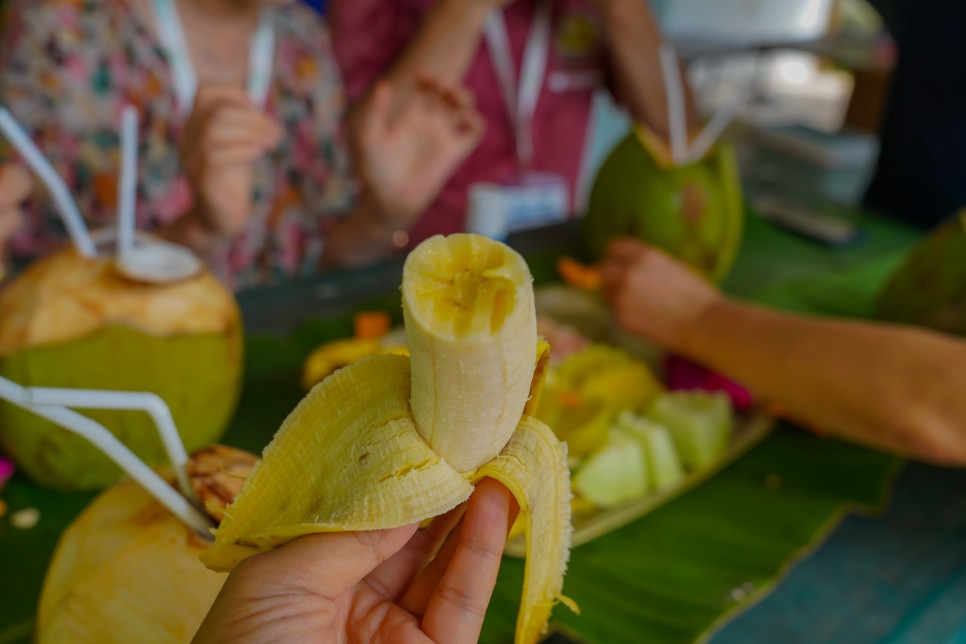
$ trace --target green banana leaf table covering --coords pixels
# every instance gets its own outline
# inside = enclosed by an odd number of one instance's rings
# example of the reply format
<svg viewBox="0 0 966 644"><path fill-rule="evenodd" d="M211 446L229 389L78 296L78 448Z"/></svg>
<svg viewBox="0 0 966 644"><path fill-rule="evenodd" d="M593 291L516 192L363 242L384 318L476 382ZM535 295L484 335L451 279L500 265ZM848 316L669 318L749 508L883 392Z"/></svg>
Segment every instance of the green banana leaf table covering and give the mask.
<svg viewBox="0 0 966 644"><path fill-rule="evenodd" d="M573 552L565 591L581 605L581 617L560 608L553 615L558 632L589 642L687 642L710 637L719 627L766 596L800 560L814 551L850 511L873 513L884 508L900 463L892 457L785 427L718 476L656 512ZM241 295L249 332L246 385L240 412L225 442L259 451L301 396L297 375L306 352L322 341L350 334L352 311L360 307L398 307L399 264ZM725 287L733 293L787 309L863 317L878 285L918 236L913 231L872 218L861 220L869 235L863 246L833 252L788 235L752 218L740 262ZM888 523L871 520L855 525L852 520L832 538L832 545L846 532L844 545L827 554L828 545L811 558L822 562L819 578L808 578L811 561L799 566L786 586L815 600L810 604L788 596L784 588L721 632L720 641L833 641L820 635L823 616L834 615L840 625L857 623L850 611L863 611L863 599L845 595L834 605L823 600L827 591L842 587L851 562L873 544L888 540ZM29 641L45 568L61 531L94 495L50 493L16 477L3 494L12 511L33 506L43 513L39 525L30 531L16 531L0 520L0 643ZM961 611L966 602L966 558L959 558L960 577L947 579L943 590L927 589L909 601L922 603L921 596L937 597L937 619L924 605L899 605L900 612L921 615L896 626L884 618L881 636L863 640L861 632L842 630L825 635L850 634L844 641L879 641L889 636L957 632L943 629L944 602ZM511 642L523 572L521 561L506 559L482 637L483 642ZM538 282L553 279L553 260L562 253L576 253L576 229L564 226L559 231L515 240L531 262ZM937 564L926 557L948 534L948 526L934 525L917 551L923 560L906 560L892 570L907 573ZM802 622L770 619L767 604L777 602L782 612L812 610ZM950 493L950 485L965 488L966 477L954 478L919 495ZM963 545L966 520L951 524ZM918 584L930 584L935 576L919 574ZM807 576L795 582L799 569Z"/></svg>

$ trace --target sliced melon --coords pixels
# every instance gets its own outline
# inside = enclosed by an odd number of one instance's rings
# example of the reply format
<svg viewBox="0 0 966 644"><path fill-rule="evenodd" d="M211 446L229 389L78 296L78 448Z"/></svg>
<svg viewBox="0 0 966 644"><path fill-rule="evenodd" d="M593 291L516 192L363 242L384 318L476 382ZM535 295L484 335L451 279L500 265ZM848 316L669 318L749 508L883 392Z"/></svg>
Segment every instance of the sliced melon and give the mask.
<svg viewBox="0 0 966 644"><path fill-rule="evenodd" d="M647 494L650 488L650 482L645 451L641 442L618 427L613 427L610 433L607 442L585 460L574 476L573 481L574 491L600 509L607 509L619 506L642 497Z"/></svg>
<svg viewBox="0 0 966 644"><path fill-rule="evenodd" d="M685 477L684 469L672 439L669 431L664 426L629 412L623 412L617 420L620 427L638 439L644 446L650 477L651 487L656 491L664 490L679 484Z"/></svg>
<svg viewBox="0 0 966 644"><path fill-rule="evenodd" d="M733 426L732 412L727 395L722 393L690 392L675 392L661 395L650 406L646 415L648 419L664 426L669 430L679 456L686 467L691 470L699 470L713 465L727 447L731 439Z"/></svg>

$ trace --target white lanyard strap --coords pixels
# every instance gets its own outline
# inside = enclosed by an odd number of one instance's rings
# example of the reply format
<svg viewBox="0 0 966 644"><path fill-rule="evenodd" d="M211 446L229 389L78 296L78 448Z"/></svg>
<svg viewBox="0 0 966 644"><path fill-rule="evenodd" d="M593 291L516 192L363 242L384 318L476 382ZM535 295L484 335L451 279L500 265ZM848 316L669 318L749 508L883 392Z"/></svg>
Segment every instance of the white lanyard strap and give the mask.
<svg viewBox="0 0 966 644"><path fill-rule="evenodd" d="M533 157L532 125L545 77L551 37L551 5L549 0L539 0L524 54L518 83L516 77L507 27L502 13L493 13L486 23L485 34L488 47L514 129L518 160L524 168L529 168Z"/></svg>
<svg viewBox="0 0 966 644"><path fill-rule="evenodd" d="M197 75L191 60L183 26L174 0L152 0L160 39L170 61L175 92L178 98L179 108L185 114L189 113L193 107L198 85ZM263 9L260 16L258 26L250 45L247 91L254 104L265 108L272 79L275 44L274 18L271 10Z"/></svg>

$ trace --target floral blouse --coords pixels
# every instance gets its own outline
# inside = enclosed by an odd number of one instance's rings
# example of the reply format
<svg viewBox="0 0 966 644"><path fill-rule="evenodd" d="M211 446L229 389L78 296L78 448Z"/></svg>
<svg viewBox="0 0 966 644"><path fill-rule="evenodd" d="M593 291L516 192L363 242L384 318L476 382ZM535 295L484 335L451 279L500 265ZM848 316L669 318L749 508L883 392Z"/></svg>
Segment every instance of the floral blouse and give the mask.
<svg viewBox="0 0 966 644"><path fill-rule="evenodd" d="M138 204L138 228L153 231L175 220L190 208L194 200L179 163L178 143L186 116L179 110L167 57L157 37L127 0L10 0L0 43L0 99L28 131L70 187L91 229L113 225L116 217L120 114L124 104L133 104L141 111ZM335 215L346 211L352 195L344 124L345 98L326 28L312 10L299 3L275 7L276 46L273 79L266 110L282 124L286 136L278 149L256 162L254 193L255 209L246 231L208 258L217 274L238 288L273 282L311 271L320 257L325 232ZM11 244L11 255L21 264L66 241L66 231L44 190L40 190L28 207L28 223ZM13 154L4 142L0 158Z"/></svg>

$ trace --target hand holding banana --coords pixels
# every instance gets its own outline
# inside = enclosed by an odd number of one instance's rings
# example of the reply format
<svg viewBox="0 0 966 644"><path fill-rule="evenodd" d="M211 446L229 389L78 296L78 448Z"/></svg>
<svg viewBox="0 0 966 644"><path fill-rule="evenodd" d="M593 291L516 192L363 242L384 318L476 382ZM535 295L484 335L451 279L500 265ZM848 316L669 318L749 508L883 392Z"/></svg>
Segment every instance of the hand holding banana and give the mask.
<svg viewBox="0 0 966 644"><path fill-rule="evenodd" d="M568 601L562 594L563 577L569 555L571 494L566 449L547 426L530 415L537 405L549 348L537 340L532 277L523 258L508 247L475 235L430 238L410 255L403 270L403 306L411 357L384 355L364 359L333 374L310 392L282 426L218 528L215 543L201 558L213 570L228 571L254 555L272 551L304 535L398 529L441 516L469 499L477 483L489 477L501 483L516 497L527 533L526 575L516 634L516 642L535 642L544 630L555 602Z"/></svg>
<svg viewBox="0 0 966 644"><path fill-rule="evenodd" d="M480 483L467 506L460 506L422 531L412 526L381 532L324 534L304 537L276 551L253 557L239 565L229 578L194 641L386 641L405 643L449 642L453 644L471 644L478 640L485 612L494 587L506 536L515 515L515 503L506 489L490 479Z"/></svg>

